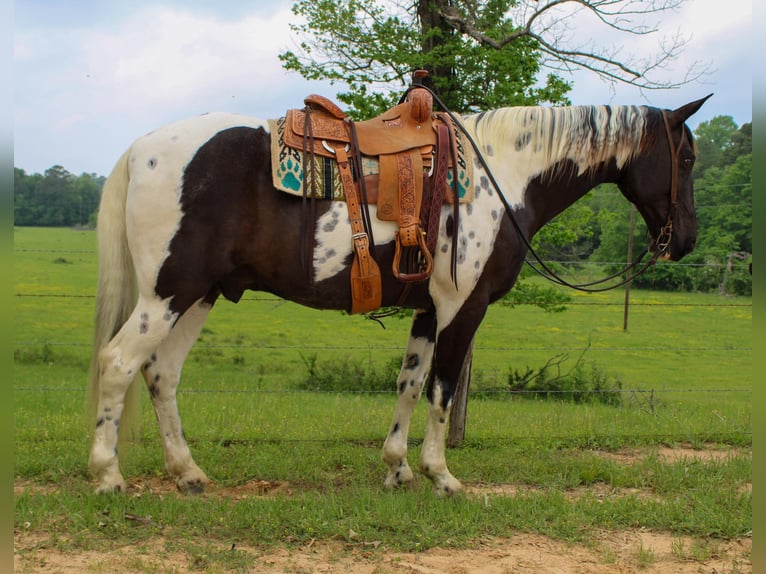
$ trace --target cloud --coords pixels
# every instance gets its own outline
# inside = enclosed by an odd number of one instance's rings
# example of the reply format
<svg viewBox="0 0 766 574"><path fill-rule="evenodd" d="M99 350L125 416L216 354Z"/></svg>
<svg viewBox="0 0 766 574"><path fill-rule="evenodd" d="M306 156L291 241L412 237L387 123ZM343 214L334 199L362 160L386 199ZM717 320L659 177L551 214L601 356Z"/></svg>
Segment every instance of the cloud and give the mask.
<svg viewBox="0 0 766 574"><path fill-rule="evenodd" d="M295 19L286 2L235 18L166 5L143 5L106 25L103 13L96 24L71 19L66 26L32 25L17 31L14 43L16 92L14 149L20 166L38 172L57 162L74 171L108 171L111 163L132 140L146 132L177 119L216 110L237 112L264 117L275 117L291 106L298 106L309 89L306 80L284 71L276 55L291 45L289 22Z"/></svg>
<svg viewBox="0 0 766 574"><path fill-rule="evenodd" d="M288 11L278 12L267 18L253 15L236 21L226 21L195 14L174 8L164 7L158 9L146 8L125 21L115 30L95 31L83 38L82 50L79 59L87 69L102 96L102 105L139 117L164 114L170 110L182 108L225 96L234 96L276 85L284 75L275 53L287 45Z"/></svg>

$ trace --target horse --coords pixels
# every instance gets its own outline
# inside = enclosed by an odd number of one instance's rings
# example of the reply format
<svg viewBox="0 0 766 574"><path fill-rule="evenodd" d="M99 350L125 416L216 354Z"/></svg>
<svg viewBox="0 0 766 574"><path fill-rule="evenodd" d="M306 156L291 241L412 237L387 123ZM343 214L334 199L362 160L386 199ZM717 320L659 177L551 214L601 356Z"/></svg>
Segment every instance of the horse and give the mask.
<svg viewBox="0 0 766 574"><path fill-rule="evenodd" d="M238 302L246 290L265 291L312 308L350 311L350 269L353 257L352 233L345 201L319 201L309 231L313 239L308 268L301 254L303 199L277 191L273 184L268 121L227 113L209 113L167 125L136 140L116 163L103 188L97 223L99 269L90 386L95 422L88 464L100 493L127 490L119 466L117 445L129 387L143 375L158 420L166 470L182 493L202 493L210 480L194 461L183 432L176 399L183 364L217 298ZM435 494L445 496L461 492L462 483L449 472L445 455L445 433L455 390L466 353L489 305L513 288L529 250L529 241L541 227L600 183L613 182L644 218L649 234L647 251L657 258L677 261L695 248L697 229L691 174L695 159L694 135L684 122L704 104L706 97L670 111L648 106L507 107L462 117L461 124L476 146L473 201L459 204L459 218L453 218L454 206L443 205L431 277L406 288L391 272L396 224L376 219L374 205L370 206L376 260L381 266L382 305L413 309L410 335L396 384L398 391L393 420L382 448L387 488L409 484L415 477L408 463L407 440L413 408L425 387L429 408L418 470L432 481ZM451 267L453 244L457 269Z"/></svg>

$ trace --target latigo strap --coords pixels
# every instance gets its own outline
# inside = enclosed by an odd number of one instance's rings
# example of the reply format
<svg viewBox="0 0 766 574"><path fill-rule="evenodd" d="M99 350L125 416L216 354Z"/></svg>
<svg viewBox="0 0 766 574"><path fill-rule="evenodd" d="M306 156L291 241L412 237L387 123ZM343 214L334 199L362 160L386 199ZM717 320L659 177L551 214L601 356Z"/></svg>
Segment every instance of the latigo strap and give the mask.
<svg viewBox="0 0 766 574"><path fill-rule="evenodd" d="M336 156L346 198L352 232L352 237L355 254L351 271L352 313L363 313L377 309L381 306L382 294L381 277L379 267L371 255L368 235L364 227L359 201L351 170L350 161L344 146L335 147Z"/></svg>

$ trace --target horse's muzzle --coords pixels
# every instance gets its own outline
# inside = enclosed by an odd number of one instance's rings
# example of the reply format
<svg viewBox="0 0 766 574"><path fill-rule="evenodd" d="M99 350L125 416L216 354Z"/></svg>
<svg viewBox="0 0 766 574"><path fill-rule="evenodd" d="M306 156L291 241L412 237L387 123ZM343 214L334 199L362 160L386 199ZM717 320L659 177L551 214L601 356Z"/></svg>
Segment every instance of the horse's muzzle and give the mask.
<svg viewBox="0 0 766 574"><path fill-rule="evenodd" d="M657 259L664 261L679 261L694 250L696 246L696 236L692 236L682 240L674 236L671 241L662 245L658 245L658 240L652 239L650 246L650 252L654 254L658 252Z"/></svg>
<svg viewBox="0 0 766 574"><path fill-rule="evenodd" d="M671 242L670 249L671 260L676 261L680 260L693 251L696 245L696 236L692 235L684 238L677 237L675 241Z"/></svg>

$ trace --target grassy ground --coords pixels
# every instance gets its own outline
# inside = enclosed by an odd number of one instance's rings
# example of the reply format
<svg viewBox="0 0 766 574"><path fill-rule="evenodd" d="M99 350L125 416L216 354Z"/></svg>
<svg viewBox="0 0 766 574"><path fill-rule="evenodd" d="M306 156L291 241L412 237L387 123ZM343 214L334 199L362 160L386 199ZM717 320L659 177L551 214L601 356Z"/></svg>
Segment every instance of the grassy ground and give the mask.
<svg viewBox="0 0 766 574"><path fill-rule="evenodd" d="M382 491L381 443L390 423L395 393L308 393L295 390L306 375L306 359L357 361L379 368L401 354L406 341L409 322L388 318L385 330L367 319L305 309L264 294L252 294L237 306L223 301L217 305L186 366L180 401L185 430L198 462L226 495L188 498L150 488L163 477L161 451L148 399L142 405L144 436L127 451L123 469L134 490L132 496L96 497L87 474L87 427L83 406L95 287L95 238L91 231L16 229L16 368L14 373L16 436L15 472L19 485L15 513L17 529L38 533L59 548L85 549L113 543L132 544L151 540L160 524L164 535L199 536L218 541L239 540L265 545L302 544L313 539L346 539L352 531L362 540L382 541L387 547L405 550L468 545L482 536L502 536L515 531L537 532L565 540L587 541L597 529L645 528L708 539L745 537L751 530L751 299L633 291L629 330L622 331L622 294L577 295L565 313L549 314L533 307L492 307L476 338L472 391L503 388L510 369L538 368L555 355L567 354L571 366L588 346L583 358L622 383L622 407L521 399L502 393L476 395L469 403L466 444L447 453L452 472L477 492L488 486L513 486L513 494L470 495L447 501L435 500L423 479L410 490L393 493ZM681 443L692 447L726 448L727 456L710 459L665 460L657 449ZM255 480L285 487L268 496L230 496ZM416 412L411 435L411 464L418 455L426 411L423 404ZM625 460L612 455L635 450L641 455ZM139 525L129 517L152 517Z"/></svg>

